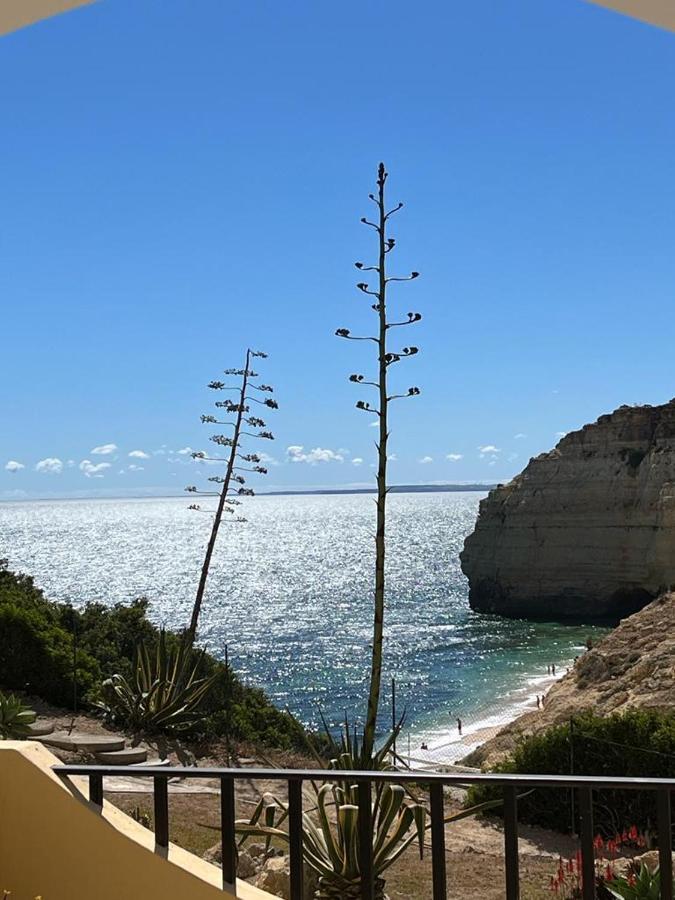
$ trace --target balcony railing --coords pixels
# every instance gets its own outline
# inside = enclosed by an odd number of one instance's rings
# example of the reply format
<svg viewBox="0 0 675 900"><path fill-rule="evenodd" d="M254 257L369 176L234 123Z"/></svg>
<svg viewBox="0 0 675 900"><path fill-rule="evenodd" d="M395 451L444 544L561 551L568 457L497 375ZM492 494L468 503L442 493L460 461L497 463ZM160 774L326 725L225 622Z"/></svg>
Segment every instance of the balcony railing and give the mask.
<svg viewBox="0 0 675 900"><path fill-rule="evenodd" d="M59 776L86 776L89 780L90 802L102 806L105 777L152 778L154 785L154 829L156 844L164 849L169 844L169 779L215 779L220 781L223 889L236 896L235 784L242 780L286 781L288 788L288 820L290 859L290 891L292 900L302 900L303 896L303 783L307 781L347 780L359 786L359 858L363 900L373 900L374 892L371 794L373 785L382 782L416 785L429 788L431 831L432 900L446 900L447 894L443 787L485 784L502 787L504 794L505 900L518 900L520 894L517 803L518 793L532 789L571 789L576 792L580 819L580 842L583 882L583 900L595 900L593 791L607 789L655 792L662 900L673 900L671 795L675 790L675 779L552 776L546 775L439 774L407 772L351 772L322 770L242 768L236 769L169 767L121 767L65 765L53 767Z"/></svg>

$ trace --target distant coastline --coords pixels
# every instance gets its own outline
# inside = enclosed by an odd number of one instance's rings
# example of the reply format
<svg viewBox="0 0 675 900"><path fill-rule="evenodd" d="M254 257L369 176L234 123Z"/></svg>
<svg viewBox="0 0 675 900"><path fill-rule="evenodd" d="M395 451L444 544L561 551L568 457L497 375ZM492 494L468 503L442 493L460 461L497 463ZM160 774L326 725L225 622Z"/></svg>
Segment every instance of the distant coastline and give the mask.
<svg viewBox="0 0 675 900"><path fill-rule="evenodd" d="M466 484L392 485L389 489L389 493L421 493L444 492L487 492L496 488L497 484L470 483ZM258 492L258 496L317 495L321 494L330 495L355 494L373 494L377 492L375 487L350 488L330 488L308 489L303 490L293 489L265 492Z"/></svg>
<svg viewBox="0 0 675 900"><path fill-rule="evenodd" d="M77 493L66 495L56 494L52 495L32 496L28 494L23 496L0 497L0 503L25 502L43 502L69 500L79 501L84 500L123 500L146 499L174 499L186 496L184 492L176 493L169 493L164 490L150 491L134 493L117 492L108 494L104 492L94 493ZM483 484L479 483L444 483L436 484L391 485L390 493L475 492L488 492L497 487L496 483ZM257 491L256 496L334 495L376 494L376 488L367 486L355 487L345 487L296 488L267 491Z"/></svg>

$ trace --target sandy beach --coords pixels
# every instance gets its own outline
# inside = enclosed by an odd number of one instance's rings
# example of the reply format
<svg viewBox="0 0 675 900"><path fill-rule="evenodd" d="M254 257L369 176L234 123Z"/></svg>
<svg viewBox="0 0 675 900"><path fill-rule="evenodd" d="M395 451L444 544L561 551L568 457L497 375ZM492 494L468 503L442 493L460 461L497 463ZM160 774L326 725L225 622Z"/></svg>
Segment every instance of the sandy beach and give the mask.
<svg viewBox="0 0 675 900"><path fill-rule="evenodd" d="M409 743L399 743L398 751L412 768L432 768L453 765L483 743L492 738L503 728L523 714L537 709L537 696L544 705L546 695L552 685L562 678L573 664L572 659L555 663L555 676L548 672L538 677L530 679L526 687L505 699L504 704L480 712L472 718L462 719L462 733L460 734L457 725L447 730L437 729L426 734L420 731L409 734Z"/></svg>

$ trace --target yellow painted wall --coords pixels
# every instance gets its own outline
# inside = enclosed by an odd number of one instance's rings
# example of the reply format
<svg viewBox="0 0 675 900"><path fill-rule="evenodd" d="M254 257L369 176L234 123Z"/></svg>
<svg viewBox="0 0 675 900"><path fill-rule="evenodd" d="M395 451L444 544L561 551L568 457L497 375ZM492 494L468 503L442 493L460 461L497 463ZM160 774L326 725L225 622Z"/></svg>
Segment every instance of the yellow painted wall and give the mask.
<svg viewBox="0 0 675 900"><path fill-rule="evenodd" d="M93 0L0 0L0 34L5 34L34 23L38 21L73 9L93 2Z"/></svg>
<svg viewBox="0 0 675 900"><path fill-rule="evenodd" d="M670 0L587 0L592 3L671 31L675 31L675 4Z"/></svg>
<svg viewBox="0 0 675 900"><path fill-rule="evenodd" d="M41 745L33 742L0 742L0 890L12 890L11 900L32 900L38 894L45 900L215 900L230 896L220 891L221 873L220 869L173 845L166 851L155 851L153 834L107 802L102 809L88 802L86 778L63 782L50 769L60 761ZM272 895L238 881L238 895L244 900L268 900Z"/></svg>

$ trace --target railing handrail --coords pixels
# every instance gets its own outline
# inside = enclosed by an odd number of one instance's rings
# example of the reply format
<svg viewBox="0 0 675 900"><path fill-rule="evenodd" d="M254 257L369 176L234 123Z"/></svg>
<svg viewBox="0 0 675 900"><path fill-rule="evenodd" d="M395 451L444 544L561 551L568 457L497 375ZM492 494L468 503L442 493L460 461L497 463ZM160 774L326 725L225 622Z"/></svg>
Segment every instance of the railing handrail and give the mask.
<svg viewBox="0 0 675 900"><path fill-rule="evenodd" d="M52 767L55 774L66 775L114 777L119 776L140 778L148 777L208 779L226 778L262 780L341 781L383 783L405 783L461 785L466 784L490 784L496 786L577 788L583 787L596 789L675 790L675 778L656 778L613 776L578 776L533 774L458 773L458 774L410 771L370 771L364 770L259 768L255 767L235 768L168 766L113 766L81 765L59 765Z"/></svg>

